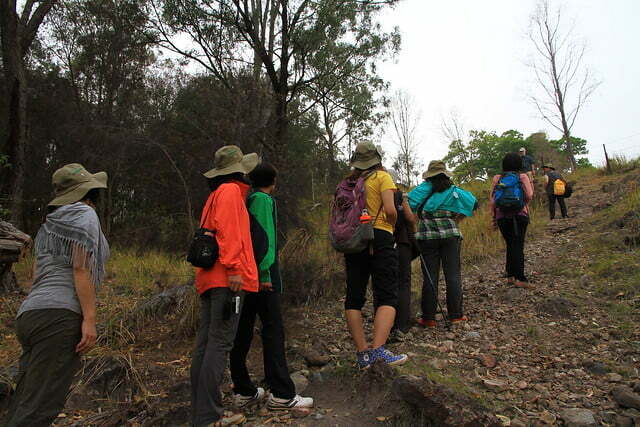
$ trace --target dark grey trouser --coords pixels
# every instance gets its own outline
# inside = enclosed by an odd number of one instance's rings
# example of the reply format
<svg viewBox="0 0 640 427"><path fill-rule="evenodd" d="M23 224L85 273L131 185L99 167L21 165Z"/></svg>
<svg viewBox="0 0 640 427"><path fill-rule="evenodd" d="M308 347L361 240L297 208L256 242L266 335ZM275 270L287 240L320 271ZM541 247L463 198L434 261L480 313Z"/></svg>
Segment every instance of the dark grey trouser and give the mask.
<svg viewBox="0 0 640 427"><path fill-rule="evenodd" d="M288 400L294 398L296 394L295 386L289 374L285 348L285 336L280 303L281 296L279 292L273 291L264 291L246 295L236 336L230 359L230 369L235 393L245 396L254 396L258 389L251 380L246 364L246 360L253 340L256 317L259 316L262 324L261 332L265 379L272 393L275 397Z"/></svg>
<svg viewBox="0 0 640 427"><path fill-rule="evenodd" d="M394 328L406 333L410 329L411 323L410 315L411 299L411 272L412 252L411 245L400 243L397 248L399 262L398 273L398 299L397 312L395 320Z"/></svg>
<svg viewBox="0 0 640 427"><path fill-rule="evenodd" d="M463 317L463 298L460 254L461 240L458 236L444 239L436 239L418 240L419 247L427 265L429 275L425 270L422 264L423 276L422 303L422 318L426 320L435 320L437 305L439 273L441 264L445 276L446 286L447 310L450 319ZM433 281L433 285L429 280L429 276Z"/></svg>
<svg viewBox="0 0 640 427"><path fill-rule="evenodd" d="M41 309L24 312L17 320L16 325L17 336L23 351L19 363L19 373L16 390L10 407L7 427L30 426L50 426L64 407L73 378L80 366L80 357L75 349L81 338L82 317L78 313L65 309Z"/></svg>
<svg viewBox="0 0 640 427"><path fill-rule="evenodd" d="M204 426L219 420L224 414L222 399L220 389L229 354L233 344L240 316L231 307L231 300L234 295L229 289L225 288L211 288L201 295L201 309L200 324L191 366L192 422L195 427ZM241 304L244 297L243 292L240 292Z"/></svg>
<svg viewBox="0 0 640 427"><path fill-rule="evenodd" d="M553 194L548 194L548 204L550 219L554 220L556 210L555 206L556 200L560 207L562 218L568 217L568 214L564 196L557 196Z"/></svg>

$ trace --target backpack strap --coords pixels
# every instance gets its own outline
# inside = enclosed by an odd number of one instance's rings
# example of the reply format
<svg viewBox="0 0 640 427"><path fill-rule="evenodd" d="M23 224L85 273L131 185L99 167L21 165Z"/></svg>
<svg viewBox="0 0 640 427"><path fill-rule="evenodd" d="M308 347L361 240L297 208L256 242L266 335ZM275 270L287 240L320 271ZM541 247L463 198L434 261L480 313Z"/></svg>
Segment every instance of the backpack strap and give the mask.
<svg viewBox="0 0 640 427"><path fill-rule="evenodd" d="M418 208L418 216L420 220L424 220L423 211L425 206L428 201L432 196L434 192L432 191L430 195L425 198L421 203Z"/></svg>
<svg viewBox="0 0 640 427"><path fill-rule="evenodd" d="M213 209L213 200L212 202L209 206L205 214L202 218L200 224L200 228L202 229L206 220L208 217L210 213L211 209ZM211 230L209 231L213 231L215 230Z"/></svg>

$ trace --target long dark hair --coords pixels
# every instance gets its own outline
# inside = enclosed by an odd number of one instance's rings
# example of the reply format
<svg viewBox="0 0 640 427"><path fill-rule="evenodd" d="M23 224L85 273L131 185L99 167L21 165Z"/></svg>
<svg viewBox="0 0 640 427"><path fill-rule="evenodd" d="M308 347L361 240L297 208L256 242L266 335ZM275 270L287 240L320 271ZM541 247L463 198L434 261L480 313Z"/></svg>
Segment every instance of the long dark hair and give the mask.
<svg viewBox="0 0 640 427"><path fill-rule="evenodd" d="M379 163L369 168L364 170L355 168L347 177L347 179L355 181L356 180L360 178L363 174L367 172L371 172L381 170L383 168L381 163Z"/></svg>
<svg viewBox="0 0 640 427"><path fill-rule="evenodd" d="M208 178L207 183L211 192L216 191L221 185L229 182L236 181L243 183L247 183L244 173L232 173L234 174L223 175L212 178Z"/></svg>
<svg viewBox="0 0 640 427"><path fill-rule="evenodd" d="M441 173L427 179L432 183L432 191L435 193L439 193L445 191L450 188L453 184L451 180L447 175Z"/></svg>
<svg viewBox="0 0 640 427"><path fill-rule="evenodd" d="M95 188L90 190L78 201L83 202L87 201L91 202L94 206L98 206L103 193L104 193L103 189L99 188ZM54 211L61 206L47 206L46 213L47 214L54 212ZM45 218L46 221L46 215Z"/></svg>
<svg viewBox="0 0 640 427"><path fill-rule="evenodd" d="M520 172L523 168L522 161L522 157L518 153L512 152L507 154L503 157L502 164L502 172Z"/></svg>

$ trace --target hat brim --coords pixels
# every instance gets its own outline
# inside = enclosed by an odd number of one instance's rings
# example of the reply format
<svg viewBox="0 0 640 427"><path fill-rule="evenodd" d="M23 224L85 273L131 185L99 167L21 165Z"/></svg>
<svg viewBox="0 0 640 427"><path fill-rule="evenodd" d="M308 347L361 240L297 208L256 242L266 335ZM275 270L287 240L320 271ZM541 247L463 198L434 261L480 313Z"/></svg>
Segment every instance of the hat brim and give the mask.
<svg viewBox="0 0 640 427"><path fill-rule="evenodd" d="M225 168L219 169L215 168L208 171L203 174L206 178L214 178L218 176L231 175L229 174L239 173L248 174L260 163L260 159L257 153L250 153L245 155L244 155L241 161L233 164Z"/></svg>
<svg viewBox="0 0 640 427"><path fill-rule="evenodd" d="M555 170L555 167L548 165L543 165L542 168L545 169L543 168L548 168L554 170Z"/></svg>
<svg viewBox="0 0 640 427"><path fill-rule="evenodd" d="M424 172L422 176L425 180L432 177L436 176L440 174L443 174L450 178L454 177L453 176L449 171L445 169L445 170L428 171Z"/></svg>
<svg viewBox="0 0 640 427"><path fill-rule="evenodd" d="M372 167L382 163L381 157L378 156L370 160L359 160L351 162L350 166L354 168L362 170L366 170Z"/></svg>
<svg viewBox="0 0 640 427"><path fill-rule="evenodd" d="M56 197L47 206L61 206L71 204L82 200L91 189L106 189L107 185L108 177L107 173L103 171L92 175L90 180L80 184L67 192L66 193Z"/></svg>

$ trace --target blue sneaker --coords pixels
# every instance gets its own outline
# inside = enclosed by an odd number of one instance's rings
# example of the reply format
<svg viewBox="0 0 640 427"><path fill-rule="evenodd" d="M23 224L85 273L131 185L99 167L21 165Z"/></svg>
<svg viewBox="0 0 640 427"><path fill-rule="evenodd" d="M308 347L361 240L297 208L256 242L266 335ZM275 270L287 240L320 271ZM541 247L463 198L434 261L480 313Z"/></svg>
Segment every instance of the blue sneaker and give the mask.
<svg viewBox="0 0 640 427"><path fill-rule="evenodd" d="M373 350L368 349L361 352L357 352L356 354L357 358L357 364L360 369L366 369L370 367L373 362L372 351Z"/></svg>
<svg viewBox="0 0 640 427"><path fill-rule="evenodd" d="M389 365L399 365L403 364L408 360L408 356L405 354L396 355L382 346L378 348L371 350L371 360L370 364L376 362L377 360L381 360L385 363Z"/></svg>

